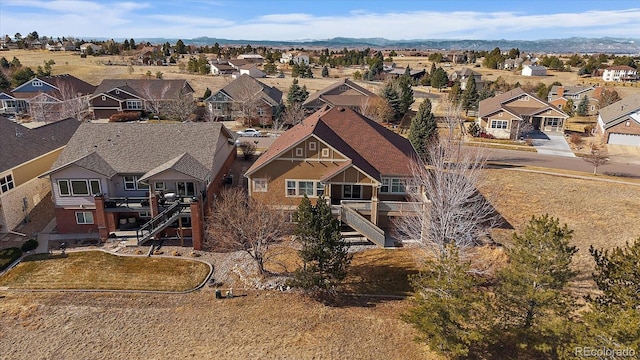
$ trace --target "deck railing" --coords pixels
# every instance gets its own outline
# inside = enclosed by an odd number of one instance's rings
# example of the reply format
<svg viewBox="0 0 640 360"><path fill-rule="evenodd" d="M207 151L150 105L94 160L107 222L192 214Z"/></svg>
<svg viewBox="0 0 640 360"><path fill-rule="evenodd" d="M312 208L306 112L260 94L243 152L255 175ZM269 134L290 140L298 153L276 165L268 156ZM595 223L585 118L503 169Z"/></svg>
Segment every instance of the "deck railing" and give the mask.
<svg viewBox="0 0 640 360"><path fill-rule="evenodd" d="M138 244L143 243L159 231L165 228L175 221L175 220L183 210L191 206L188 204L178 202L174 202L173 204L146 223L142 227L135 232L138 240Z"/></svg>

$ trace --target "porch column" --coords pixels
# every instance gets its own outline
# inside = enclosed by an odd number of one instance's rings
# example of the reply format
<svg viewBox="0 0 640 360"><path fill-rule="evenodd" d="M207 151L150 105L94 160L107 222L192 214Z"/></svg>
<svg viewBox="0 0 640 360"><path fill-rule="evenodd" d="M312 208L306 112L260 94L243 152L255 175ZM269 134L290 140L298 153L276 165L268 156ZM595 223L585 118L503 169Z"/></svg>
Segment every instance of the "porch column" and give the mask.
<svg viewBox="0 0 640 360"><path fill-rule="evenodd" d="M374 225L378 225L378 186L374 185L372 187L371 209L371 221Z"/></svg>
<svg viewBox="0 0 640 360"><path fill-rule="evenodd" d="M152 218L159 214L158 207L158 199L156 194L152 192L151 192L149 200L150 200L150 208L151 216Z"/></svg>
<svg viewBox="0 0 640 360"><path fill-rule="evenodd" d="M192 229L192 241L194 250L202 250L203 246L204 238L204 218L201 205L202 203L201 199L196 199L191 202L190 206Z"/></svg>
<svg viewBox="0 0 640 360"><path fill-rule="evenodd" d="M109 233L107 226L107 220L104 201L104 196L101 194L99 194L94 197L94 203L96 208L95 213L96 215L95 222L98 228L99 236L102 242L107 240Z"/></svg>

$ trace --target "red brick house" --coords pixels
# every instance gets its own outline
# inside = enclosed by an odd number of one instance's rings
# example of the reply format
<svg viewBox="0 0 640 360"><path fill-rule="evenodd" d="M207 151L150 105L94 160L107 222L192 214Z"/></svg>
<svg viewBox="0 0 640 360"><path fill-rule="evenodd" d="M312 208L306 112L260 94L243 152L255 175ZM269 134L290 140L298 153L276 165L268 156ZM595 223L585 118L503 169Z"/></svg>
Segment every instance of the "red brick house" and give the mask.
<svg viewBox="0 0 640 360"><path fill-rule="evenodd" d="M195 249L201 249L204 229L204 216L214 196L220 189L236 155L233 134L220 123L145 124L139 123L110 123L104 124L84 123L78 129L58 159L44 176L50 176L58 233L83 235L92 234L104 241L117 231L138 229L138 243L141 244L156 237L171 237L190 238Z"/></svg>

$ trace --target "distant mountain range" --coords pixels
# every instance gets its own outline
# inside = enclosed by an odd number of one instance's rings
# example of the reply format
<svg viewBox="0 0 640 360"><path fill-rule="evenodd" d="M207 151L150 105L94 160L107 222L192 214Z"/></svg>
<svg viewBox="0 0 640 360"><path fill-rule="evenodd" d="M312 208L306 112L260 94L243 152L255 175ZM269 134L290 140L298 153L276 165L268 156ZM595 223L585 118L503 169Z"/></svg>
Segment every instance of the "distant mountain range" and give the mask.
<svg viewBox="0 0 640 360"><path fill-rule="evenodd" d="M309 49L320 48L366 48L434 50L491 50L497 47L503 50L514 48L529 52L568 53L593 53L640 54L640 39L602 37L604 38L586 38L576 37L561 39L546 39L530 41L520 40L448 40L444 39L430 40L390 40L382 38L352 38L340 37L322 40L305 40L283 41L255 40L238 40L204 37L198 37L191 39L182 39L185 44L191 44L201 46L218 44L223 45L243 45L262 46L286 48L305 48ZM179 39L159 38L134 39L139 43L147 41L156 44L168 42L174 44Z"/></svg>

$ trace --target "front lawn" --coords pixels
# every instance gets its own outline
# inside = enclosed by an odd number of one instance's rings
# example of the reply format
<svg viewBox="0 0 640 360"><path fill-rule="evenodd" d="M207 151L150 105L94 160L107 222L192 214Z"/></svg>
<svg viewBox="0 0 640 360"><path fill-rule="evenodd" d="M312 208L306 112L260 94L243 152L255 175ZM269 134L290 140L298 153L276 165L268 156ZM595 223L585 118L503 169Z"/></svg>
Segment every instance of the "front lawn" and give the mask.
<svg viewBox="0 0 640 360"><path fill-rule="evenodd" d="M167 291L184 291L194 288L204 281L209 272L209 267L201 262L185 259L180 259L157 257L133 257L119 256L100 251L89 251L85 252L71 252L64 255L39 254L26 257L20 264L0 278L0 286L12 289L46 289L57 290L61 289L132 290Z"/></svg>

